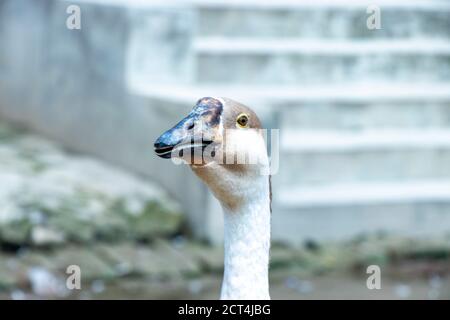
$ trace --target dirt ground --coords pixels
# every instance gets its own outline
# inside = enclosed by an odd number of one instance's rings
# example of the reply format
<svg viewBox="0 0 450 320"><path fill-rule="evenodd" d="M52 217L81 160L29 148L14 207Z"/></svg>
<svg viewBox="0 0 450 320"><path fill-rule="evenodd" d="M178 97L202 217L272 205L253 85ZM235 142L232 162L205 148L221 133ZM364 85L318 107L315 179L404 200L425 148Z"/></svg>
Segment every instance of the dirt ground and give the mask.
<svg viewBox="0 0 450 320"><path fill-rule="evenodd" d="M392 299L412 299L427 300L432 299L445 300L450 299L450 278L411 279L407 280L389 277L382 277L380 290L375 289L369 290L366 285L366 278L345 273L335 273L305 277L300 277L287 273L284 274L276 274L271 277L270 290L272 299L301 300L317 300L339 299L348 300L361 299L365 300ZM84 288L68 299L212 299L217 299L220 291L221 277L217 275L191 280L178 280L144 281L140 279L124 279L119 283L95 283L88 288ZM43 298L30 294L18 298L14 292L10 294L0 294L0 300L14 298L39 299Z"/></svg>
<svg viewBox="0 0 450 320"><path fill-rule="evenodd" d="M345 273L333 273L302 278L288 273L282 274L277 273L271 277L270 291L272 299L292 300L341 300L353 300L357 299L368 300L386 299L390 300L413 299L417 300L442 299L450 299L450 278L417 279L407 280L388 277L382 278L380 290L375 289L369 290L366 285L366 278ZM125 279L118 284L102 284L101 290L90 288L83 292L83 288L77 295L70 297L74 299L198 299L217 299L220 291L221 277L219 275L189 280L144 281L137 279ZM0 296L0 299L10 299L12 296ZM29 299L38 298L29 295ZM93 293L97 290L102 292Z"/></svg>
<svg viewBox="0 0 450 320"><path fill-rule="evenodd" d="M367 300L390 299L417 299L421 300L436 299L450 299L450 279L429 280L420 279L405 281L400 279L382 278L381 289L369 290L366 286L366 278L358 277L347 274L329 274L300 279L294 276L276 276L277 279L271 279L271 299L301 300L328 299L334 300L339 299L350 300L359 299ZM158 285L154 284L144 289L145 284L132 281L120 288L120 298L141 299L217 299L220 291L221 277L215 277L198 280L193 280L188 284L187 288L179 283L173 282ZM119 298L117 288L111 287L102 294L92 296L91 298L106 299L114 299Z"/></svg>
<svg viewBox="0 0 450 320"><path fill-rule="evenodd" d="M33 264L23 265L27 260L27 255L19 259L14 255L1 259L6 261L8 266L18 266L13 270L5 268L5 277L16 277L16 284L8 289L0 292L0 299L195 299L215 299L219 297L223 269L222 250L206 247L200 247L204 265L199 272L194 272L199 261L196 257L197 247L187 244L180 249L172 249L167 242L163 242L158 250L158 245L150 248L119 247L91 248L96 255L107 249L113 253L125 252L120 256L120 261L132 262L131 269L145 266L149 269L147 273L130 272L112 276L105 272L107 265L99 264L92 254L85 256L86 250L65 249L65 255L31 254ZM393 250L394 246L381 250L379 255L362 259L359 253L350 259L345 252L349 249L349 245L341 245L334 249L330 246L314 252L297 249L273 247L270 275L270 290L272 299L365 299L369 300L376 299L450 299L450 261L447 249L440 244L429 245L424 249L413 243L409 247ZM84 261L83 270L92 275L90 280L83 282L81 290L57 291L60 286L65 284L65 279L53 271L59 261L66 266L65 257L70 260L76 258ZM370 275L366 273L367 265L379 264L381 271L381 288L369 290L367 286L367 279ZM141 252L137 261L133 255L136 252ZM377 240L375 248L380 248L381 244ZM37 262L42 264L40 269L36 269ZM363 251L368 251L367 242ZM155 265L158 261L162 262L161 266ZM143 253L151 253L148 257ZM21 273L20 268L26 271Z"/></svg>

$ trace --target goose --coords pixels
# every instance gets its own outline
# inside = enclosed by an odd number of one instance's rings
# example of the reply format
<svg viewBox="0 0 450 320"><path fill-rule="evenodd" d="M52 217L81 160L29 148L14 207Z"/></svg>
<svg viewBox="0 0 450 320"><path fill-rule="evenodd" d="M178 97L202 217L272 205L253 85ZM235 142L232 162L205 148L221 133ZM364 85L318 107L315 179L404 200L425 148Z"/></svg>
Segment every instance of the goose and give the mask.
<svg viewBox="0 0 450 320"><path fill-rule="evenodd" d="M177 164L181 162L188 164L196 176L202 180L221 204L224 220L224 269L220 300L242 299L266 300L270 299L268 278L271 224L271 185L267 150L261 123L255 112L248 107L232 99L206 97L199 100L188 115L172 128L163 133L154 144L155 152L159 157L172 160Z"/></svg>

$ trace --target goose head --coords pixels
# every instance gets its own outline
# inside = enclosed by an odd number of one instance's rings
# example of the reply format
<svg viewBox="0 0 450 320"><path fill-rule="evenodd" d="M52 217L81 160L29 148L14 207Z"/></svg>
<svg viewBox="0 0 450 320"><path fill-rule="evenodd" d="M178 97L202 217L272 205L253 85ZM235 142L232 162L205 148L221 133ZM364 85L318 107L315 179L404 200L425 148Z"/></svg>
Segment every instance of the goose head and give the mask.
<svg viewBox="0 0 450 320"><path fill-rule="evenodd" d="M187 163L195 173L210 189L223 206L233 209L243 204L252 192L260 192L255 183L260 176L267 170L268 162L265 140L260 121L255 112L245 105L227 98L216 98L206 97L199 100L188 115L160 136L154 144L155 152L159 157L172 160L178 164L182 162Z"/></svg>

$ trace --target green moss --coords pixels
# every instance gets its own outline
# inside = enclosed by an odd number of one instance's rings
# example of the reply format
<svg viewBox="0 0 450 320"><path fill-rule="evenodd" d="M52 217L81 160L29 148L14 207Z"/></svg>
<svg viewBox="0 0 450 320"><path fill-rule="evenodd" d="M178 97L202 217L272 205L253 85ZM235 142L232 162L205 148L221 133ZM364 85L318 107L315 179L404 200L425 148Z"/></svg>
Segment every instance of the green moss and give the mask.
<svg viewBox="0 0 450 320"><path fill-rule="evenodd" d="M66 240L70 242L82 243L91 242L94 238L94 229L92 224L87 221L83 221L70 216L66 214L60 214L49 217L47 224L52 226L55 229L63 233Z"/></svg>
<svg viewBox="0 0 450 320"><path fill-rule="evenodd" d="M0 241L2 242L14 244L18 245L28 243L31 230L32 227L28 219L19 219L10 222L6 225L0 225Z"/></svg>
<svg viewBox="0 0 450 320"><path fill-rule="evenodd" d="M164 208L158 203L155 201L150 201L146 203L142 211L139 214L128 212L123 200L119 200L114 203L111 209L111 211L120 216L125 217L126 221L126 227L129 228L128 233L134 238L138 240L143 240L147 241L162 236L168 236L177 233L180 229L182 224L183 218L180 213L170 211Z"/></svg>
<svg viewBox="0 0 450 320"><path fill-rule="evenodd" d="M392 260L397 260L401 259L410 260L420 260L424 261L437 260L445 260L450 259L450 249L446 247L437 247L433 248L429 248L419 249L408 250L404 252L399 252L395 254L395 257L391 255Z"/></svg>
<svg viewBox="0 0 450 320"><path fill-rule="evenodd" d="M62 233L67 241L82 243L91 241L93 239L94 231L92 223L88 220L84 220L80 219L79 210L82 210L83 206L75 198L70 200L62 201L57 208L50 208L36 201L32 201L22 205L22 210L29 213L34 212L40 212L44 217L44 224L48 225Z"/></svg>

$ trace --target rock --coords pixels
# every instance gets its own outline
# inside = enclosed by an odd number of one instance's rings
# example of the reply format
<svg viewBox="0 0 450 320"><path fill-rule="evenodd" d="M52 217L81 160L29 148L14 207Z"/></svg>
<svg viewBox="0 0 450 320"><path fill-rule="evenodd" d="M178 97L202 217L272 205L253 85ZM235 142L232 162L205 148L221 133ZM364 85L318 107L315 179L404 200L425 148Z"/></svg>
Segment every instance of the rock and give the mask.
<svg viewBox="0 0 450 320"><path fill-rule="evenodd" d="M0 251L0 289L8 289L14 287L24 287L26 280L26 274L24 265L20 262L18 258L11 254L2 254Z"/></svg>
<svg viewBox="0 0 450 320"><path fill-rule="evenodd" d="M109 241L132 240L150 240L160 236L166 236L178 232L183 222L183 216L177 205L159 188L150 182L138 178L124 171L97 160L65 152L46 140L22 132L13 134L0 124L0 207L0 241L20 245L44 246L61 244L65 242L88 243L99 240Z"/></svg>
<svg viewBox="0 0 450 320"><path fill-rule="evenodd" d="M9 298L13 300L26 300L27 298L27 296L25 292L17 289L12 291ZM0 298L1 300L1 296Z"/></svg>
<svg viewBox="0 0 450 320"><path fill-rule="evenodd" d="M154 245L150 246L124 244L120 245L102 245L94 247L97 254L115 266L116 271L123 274L133 274L143 276L168 277L170 278L197 275L200 273L200 266L199 262L194 256L186 254L172 247L168 242L163 241L159 241Z"/></svg>
<svg viewBox="0 0 450 320"><path fill-rule="evenodd" d="M399 284L394 287L394 291L396 296L401 299L406 299L410 297L411 293L411 288L409 285L405 284Z"/></svg>
<svg viewBox="0 0 450 320"><path fill-rule="evenodd" d="M44 268L40 267L32 267L28 272L28 278L31 285L31 288L34 294L40 297L67 297L70 293L66 286L65 281L66 280L61 277L56 276Z"/></svg>
<svg viewBox="0 0 450 320"><path fill-rule="evenodd" d="M138 245L126 244L119 245L101 245L94 247L97 254L114 266L115 270L122 275L127 275L132 274L141 275L157 276L166 274L167 268L164 261L160 259L156 253L148 247Z"/></svg>
<svg viewBox="0 0 450 320"><path fill-rule="evenodd" d="M271 270L281 268L285 268L293 265L297 265L301 263L305 259L300 252L289 247L281 246L274 244L271 249L270 256L270 266Z"/></svg>
<svg viewBox="0 0 450 320"><path fill-rule="evenodd" d="M65 238L64 239L64 234L56 230L54 230L40 226L39 226L32 228L31 235L31 241L34 245L39 246L44 246L49 245L60 244L64 242Z"/></svg>
<svg viewBox="0 0 450 320"><path fill-rule="evenodd" d="M187 252L179 248L177 248L167 241L158 239L156 243L154 248L160 258L166 261L166 265L169 270L174 270L174 272L179 273L185 276L194 276L199 275L201 270L199 261L193 256Z"/></svg>
<svg viewBox="0 0 450 320"><path fill-rule="evenodd" d="M29 235L31 228L30 224L26 221L22 219L14 220L6 224L0 225L0 242L16 245L24 244L28 242Z"/></svg>
<svg viewBox="0 0 450 320"><path fill-rule="evenodd" d="M138 239L150 239L173 234L178 231L183 221L182 215L175 211L168 210L155 201L148 201L140 212L135 215L127 215L129 224Z"/></svg>
<svg viewBox="0 0 450 320"><path fill-rule="evenodd" d="M205 272L222 273L224 266L224 252L222 246L208 246L193 242L189 242L179 250L183 250L184 254L194 257L201 267Z"/></svg>
<svg viewBox="0 0 450 320"><path fill-rule="evenodd" d="M27 272L33 268L42 268L56 276L60 276L65 279L69 276L66 272L68 267L72 265L80 266L82 283L100 279L110 279L118 276L113 264L99 256L96 252L86 247L76 247L70 246L54 251L39 251L35 250L23 253L20 258L21 263L27 266Z"/></svg>
<svg viewBox="0 0 450 320"><path fill-rule="evenodd" d="M116 277L117 273L113 266L90 250L86 248L71 248L60 251L50 258L52 262L57 268L60 271L65 273L69 265L76 265L80 267L83 281L102 279L107 279Z"/></svg>

